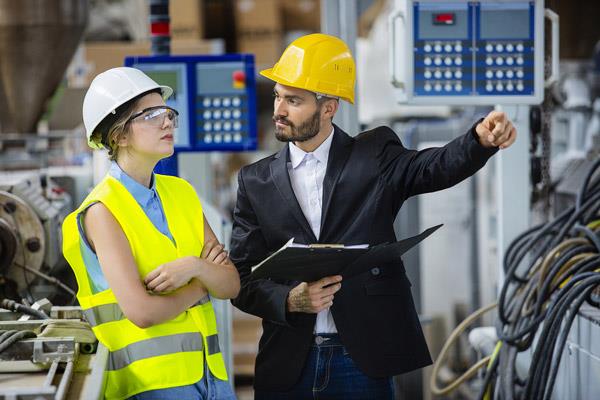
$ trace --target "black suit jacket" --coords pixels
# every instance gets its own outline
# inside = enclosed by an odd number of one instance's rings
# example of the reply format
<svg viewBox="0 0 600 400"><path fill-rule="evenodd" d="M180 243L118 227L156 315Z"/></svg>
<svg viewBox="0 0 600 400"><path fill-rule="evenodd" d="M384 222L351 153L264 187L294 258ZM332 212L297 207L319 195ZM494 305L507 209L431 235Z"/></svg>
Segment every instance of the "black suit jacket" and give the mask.
<svg viewBox="0 0 600 400"><path fill-rule="evenodd" d="M297 383L311 344L316 314L286 313L287 293L300 282L249 279L250 268L278 249L293 236L300 243L376 244L395 241L393 222L404 200L413 195L448 188L470 176L482 167L495 150L483 148L478 142L473 129L443 147L417 151L406 149L391 128L379 127L352 138L336 126L323 185L323 203L320 237L316 239L294 195L286 164L289 160L288 145L277 153L241 169L238 177L239 187L234 217L230 256L240 272L242 287L239 295L232 303L240 309L263 319L263 334L260 341L255 370L255 385L257 389L276 391L286 390ZM431 361L411 295L410 284L401 260L376 261L370 270L343 280L340 291L336 293L331 311L340 337L351 357L364 373L373 377L388 377L429 365Z"/></svg>

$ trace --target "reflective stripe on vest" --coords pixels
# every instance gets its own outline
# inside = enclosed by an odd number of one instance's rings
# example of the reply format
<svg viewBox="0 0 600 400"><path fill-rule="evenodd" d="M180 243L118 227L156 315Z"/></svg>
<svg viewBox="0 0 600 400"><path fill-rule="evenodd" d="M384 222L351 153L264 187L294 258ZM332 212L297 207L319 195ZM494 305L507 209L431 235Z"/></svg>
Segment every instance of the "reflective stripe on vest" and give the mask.
<svg viewBox="0 0 600 400"><path fill-rule="evenodd" d="M112 371L123 368L136 361L147 358L182 352L203 351L203 345L200 333L185 333L183 334L171 335L153 338L133 343L121 349L110 353L108 361L107 370Z"/></svg>
<svg viewBox="0 0 600 400"><path fill-rule="evenodd" d="M218 334L214 334L206 337L207 345L207 349L208 355L212 355L220 352L220 348L218 338Z"/></svg>
<svg viewBox="0 0 600 400"><path fill-rule="evenodd" d="M104 323L126 319L121 309L117 303L110 303L97 306L84 310L83 309L83 314L91 327L94 327ZM196 306L208 303L210 301L210 297L206 295L193 305Z"/></svg>

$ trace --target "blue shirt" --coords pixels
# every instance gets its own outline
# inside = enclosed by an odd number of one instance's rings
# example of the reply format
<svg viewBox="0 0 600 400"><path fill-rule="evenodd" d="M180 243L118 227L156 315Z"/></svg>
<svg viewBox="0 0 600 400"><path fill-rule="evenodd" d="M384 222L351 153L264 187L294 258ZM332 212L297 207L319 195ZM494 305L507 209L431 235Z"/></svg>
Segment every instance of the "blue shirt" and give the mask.
<svg viewBox="0 0 600 400"><path fill-rule="evenodd" d="M157 229L172 241L174 241L169 229L161 202L156 190L154 175L152 173L150 189L136 181L124 172L117 163L113 161L109 170L108 174L119 181L129 192L140 206L146 215ZM81 237L80 246L84 263L86 267L93 294L108 289L108 285L100 267L97 256L90 246L85 234L82 222L82 217L87 209L86 207L77 217L79 233Z"/></svg>

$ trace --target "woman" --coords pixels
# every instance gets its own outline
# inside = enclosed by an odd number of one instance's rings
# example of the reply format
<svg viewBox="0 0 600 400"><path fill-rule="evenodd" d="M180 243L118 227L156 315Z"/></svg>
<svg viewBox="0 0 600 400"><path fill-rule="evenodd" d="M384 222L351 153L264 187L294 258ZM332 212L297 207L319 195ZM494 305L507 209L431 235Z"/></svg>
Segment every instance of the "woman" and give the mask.
<svg viewBox="0 0 600 400"><path fill-rule="evenodd" d="M182 179L152 173L158 161L174 153L173 137L179 114L163 102L173 93L171 88L159 85L137 69L122 67L106 71L95 78L84 98L83 117L89 145L94 148L105 147L112 162L109 173L93 190L77 210L67 217L63 225L63 252L74 271L78 282L78 300L98 339L109 351L105 397L109 399L177 399L234 398L219 348L216 321L210 298L235 298L240 288L239 276L204 217L200 202L193 188Z"/></svg>

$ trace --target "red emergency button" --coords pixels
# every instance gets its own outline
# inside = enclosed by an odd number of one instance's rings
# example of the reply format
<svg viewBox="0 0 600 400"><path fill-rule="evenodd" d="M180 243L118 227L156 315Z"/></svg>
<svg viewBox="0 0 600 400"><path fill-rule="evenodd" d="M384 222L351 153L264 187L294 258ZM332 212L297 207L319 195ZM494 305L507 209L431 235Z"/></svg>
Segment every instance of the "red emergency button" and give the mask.
<svg viewBox="0 0 600 400"><path fill-rule="evenodd" d="M245 81L246 79L245 72L240 70L236 70L238 71L234 71L232 75L233 87L237 89L244 89L245 87Z"/></svg>

